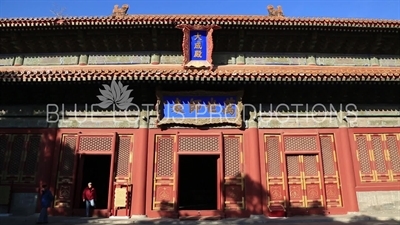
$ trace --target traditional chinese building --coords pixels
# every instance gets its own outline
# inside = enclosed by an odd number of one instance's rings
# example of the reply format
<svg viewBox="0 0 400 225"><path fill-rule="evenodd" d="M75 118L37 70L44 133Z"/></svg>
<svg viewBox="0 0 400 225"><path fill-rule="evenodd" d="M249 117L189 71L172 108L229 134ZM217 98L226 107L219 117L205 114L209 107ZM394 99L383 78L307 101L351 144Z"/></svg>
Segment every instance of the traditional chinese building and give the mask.
<svg viewBox="0 0 400 225"><path fill-rule="evenodd" d="M38 186L47 183L56 196L50 212L54 215L81 215L84 211L80 195L87 182L92 181L98 192L98 208L93 213L104 216L129 216L134 215L182 217L190 216L245 217L251 214L278 215L283 208L288 215L335 214L369 210L371 204L399 207L400 179L400 33L400 21L284 17L281 8L268 7L265 16L214 16L128 15L128 6L115 7L112 16L96 17L0 19L0 104L0 175L1 211L15 213L32 213L38 210Z"/></svg>

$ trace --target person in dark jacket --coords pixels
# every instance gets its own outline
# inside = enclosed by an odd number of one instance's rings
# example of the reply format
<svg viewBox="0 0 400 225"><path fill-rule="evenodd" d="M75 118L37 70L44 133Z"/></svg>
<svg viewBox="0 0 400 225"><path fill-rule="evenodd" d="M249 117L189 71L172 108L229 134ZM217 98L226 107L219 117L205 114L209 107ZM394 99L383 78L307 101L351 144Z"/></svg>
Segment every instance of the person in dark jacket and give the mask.
<svg viewBox="0 0 400 225"><path fill-rule="evenodd" d="M82 197L84 203L85 201L86 205L86 216L89 217L90 207L95 207L96 195L96 191L94 187L93 187L91 182L89 182L87 187L83 190Z"/></svg>
<svg viewBox="0 0 400 225"><path fill-rule="evenodd" d="M41 202L41 209L37 224L43 224L48 223L48 213L47 211L50 206L51 206L51 202L53 201L53 196L47 185L42 185Z"/></svg>

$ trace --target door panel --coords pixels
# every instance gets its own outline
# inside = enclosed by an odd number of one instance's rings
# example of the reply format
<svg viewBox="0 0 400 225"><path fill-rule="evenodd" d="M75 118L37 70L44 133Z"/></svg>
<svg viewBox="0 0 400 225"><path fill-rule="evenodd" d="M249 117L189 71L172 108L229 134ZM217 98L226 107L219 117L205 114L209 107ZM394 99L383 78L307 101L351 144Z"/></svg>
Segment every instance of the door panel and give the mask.
<svg viewBox="0 0 400 225"><path fill-rule="evenodd" d="M305 193L304 193L302 176L301 159L303 157L296 155L290 155L286 157L288 178L289 201L289 207L304 207L305 203L304 201Z"/></svg>
<svg viewBox="0 0 400 225"><path fill-rule="evenodd" d="M153 202L152 209L155 210L170 211L174 211L176 207L175 176L175 166L176 158L174 150L175 145L176 141L176 137L172 135L160 135L156 137L156 148L154 160L155 170L154 178L153 183Z"/></svg>
<svg viewBox="0 0 400 225"><path fill-rule="evenodd" d="M320 171L318 155L289 155L286 157L287 165L288 180L289 192L289 203L291 208L308 208L319 207L323 206L323 194L321 180L321 173Z"/></svg>
<svg viewBox="0 0 400 225"><path fill-rule="evenodd" d="M304 170L302 178L303 180L303 186L306 191L305 197L306 201L305 207L319 207L323 206L323 195L321 181L321 175L319 165L319 155L302 155L302 163Z"/></svg>
<svg viewBox="0 0 400 225"><path fill-rule="evenodd" d="M225 210L241 210L245 208L244 197L243 159L242 146L242 136L238 135L224 135L224 185L225 205Z"/></svg>
<svg viewBox="0 0 400 225"><path fill-rule="evenodd" d="M269 193L267 201L269 206L273 206L277 205L286 207L286 198L287 200L286 192L286 188L284 172L283 152L281 146L281 135L264 135L265 153L265 161L266 163L265 168L267 191L268 189Z"/></svg>
<svg viewBox="0 0 400 225"><path fill-rule="evenodd" d="M62 134L61 147L59 161L59 167L57 177L57 181L55 197L54 206L56 208L72 208L72 200L74 191L73 182L74 184L75 164L76 159L75 154L77 143L77 139L78 139L76 134Z"/></svg>

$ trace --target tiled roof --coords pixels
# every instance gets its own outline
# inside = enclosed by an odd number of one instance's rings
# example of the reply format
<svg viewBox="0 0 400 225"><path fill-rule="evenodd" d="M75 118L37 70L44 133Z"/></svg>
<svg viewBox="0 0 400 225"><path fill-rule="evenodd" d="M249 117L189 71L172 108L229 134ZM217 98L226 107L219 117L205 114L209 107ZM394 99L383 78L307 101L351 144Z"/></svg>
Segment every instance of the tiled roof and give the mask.
<svg viewBox="0 0 400 225"><path fill-rule="evenodd" d="M178 65L125 65L121 66L64 66L42 67L30 67L26 66L16 67L6 67L0 68L0 82L28 82L69 81L112 80L112 79L127 80L149 80L214 81L321 81L400 81L400 68L378 67L348 67L326 66L223 66L219 66L215 71L201 70L186 70Z"/></svg>
<svg viewBox="0 0 400 225"><path fill-rule="evenodd" d="M259 16L250 16L228 15L224 16L202 15L129 15L122 18L114 18L110 16L102 17L76 17L54 18L0 18L0 27L47 27L71 25L77 26L86 25L94 26L125 25L165 25L188 24L205 24L228 25L241 25L286 26L320 26L367 28L400 28L400 20L388 20L366 19L324 18L299 18L281 17Z"/></svg>

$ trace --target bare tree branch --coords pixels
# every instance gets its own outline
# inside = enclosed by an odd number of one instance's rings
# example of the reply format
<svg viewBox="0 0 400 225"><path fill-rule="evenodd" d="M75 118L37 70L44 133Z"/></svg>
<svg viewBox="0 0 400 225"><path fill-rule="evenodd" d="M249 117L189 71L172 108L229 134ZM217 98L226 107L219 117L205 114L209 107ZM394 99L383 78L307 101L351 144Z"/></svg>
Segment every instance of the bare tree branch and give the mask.
<svg viewBox="0 0 400 225"><path fill-rule="evenodd" d="M65 13L66 9L67 8L63 6L63 7L58 6L57 4L53 3L53 7L50 11L55 17L59 18L67 16Z"/></svg>

